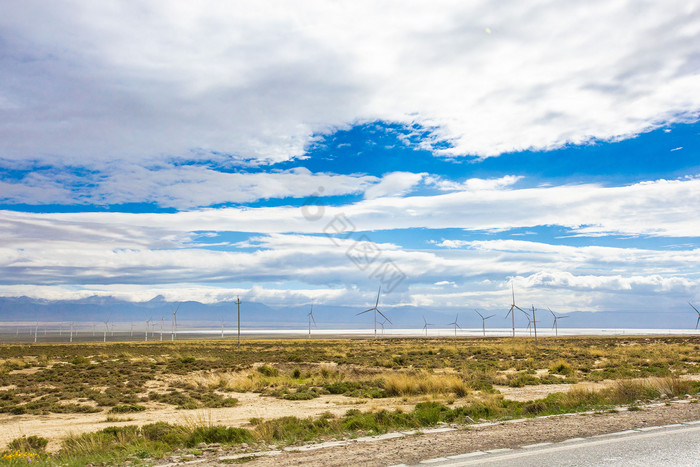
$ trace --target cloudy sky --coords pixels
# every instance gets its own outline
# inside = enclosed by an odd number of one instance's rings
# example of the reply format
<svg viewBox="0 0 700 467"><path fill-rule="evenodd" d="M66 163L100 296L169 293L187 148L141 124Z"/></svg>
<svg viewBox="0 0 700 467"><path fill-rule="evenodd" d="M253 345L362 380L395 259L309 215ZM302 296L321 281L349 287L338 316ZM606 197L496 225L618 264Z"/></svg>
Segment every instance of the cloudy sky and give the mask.
<svg viewBox="0 0 700 467"><path fill-rule="evenodd" d="M692 313L686 302L700 299L700 7L699 1L363 2L3 1L0 19L0 296L70 299L100 294L139 302L161 295L171 300L221 301L240 296L272 305L318 303L343 305L371 303L381 283L386 305L502 309L509 304L511 282L522 301L559 310Z"/></svg>

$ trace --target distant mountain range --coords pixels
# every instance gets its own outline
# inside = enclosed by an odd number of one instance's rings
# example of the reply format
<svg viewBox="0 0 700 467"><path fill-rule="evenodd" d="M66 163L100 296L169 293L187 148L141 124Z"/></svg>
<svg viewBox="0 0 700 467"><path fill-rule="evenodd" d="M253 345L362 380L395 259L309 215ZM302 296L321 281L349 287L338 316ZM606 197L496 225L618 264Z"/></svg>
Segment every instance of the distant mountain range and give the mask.
<svg viewBox="0 0 700 467"><path fill-rule="evenodd" d="M178 303L169 302L159 296L147 302L129 302L107 297L96 296L79 300L49 301L24 297L14 298L0 298L0 323L30 322L53 323L69 322L84 323L109 321L115 323L141 323L148 319L160 321L162 316L169 324L171 315ZM560 327L581 328L694 329L697 317L690 308L687 313L679 312L639 313L631 311L574 312L566 314L567 318L559 321ZM447 328L459 312L458 324L463 328L481 328L481 319L473 310L457 309L442 309L405 306L399 307L379 307L388 316L395 328L420 328L424 325L423 317L436 328ZM290 329L304 328L308 325L307 316L308 306L276 307L254 302L242 302L241 307L241 323L243 328ZM218 327L223 319L229 328L236 322L236 305L233 301L213 304L188 301L179 303L178 321L181 325L191 327ZM357 316L362 307L325 306L316 304L314 308L314 315L319 329L368 329L373 326L372 312ZM487 328L510 328L511 320L505 318L507 307L502 310L483 312L497 315L487 321ZM553 322L552 315L546 309L537 311L538 327L551 328ZM519 312L516 316L516 327L521 328L527 326L527 318Z"/></svg>

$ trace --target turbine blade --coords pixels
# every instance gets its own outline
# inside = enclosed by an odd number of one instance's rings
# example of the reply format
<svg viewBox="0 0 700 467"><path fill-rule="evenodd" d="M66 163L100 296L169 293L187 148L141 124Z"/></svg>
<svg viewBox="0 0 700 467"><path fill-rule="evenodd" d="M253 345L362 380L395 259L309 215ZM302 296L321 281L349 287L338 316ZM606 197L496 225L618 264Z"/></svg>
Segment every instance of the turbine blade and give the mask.
<svg viewBox="0 0 700 467"><path fill-rule="evenodd" d="M505 318L507 318L511 313L512 312L515 305L512 305L507 314Z"/></svg>
<svg viewBox="0 0 700 467"><path fill-rule="evenodd" d="M378 304L380 296L381 290L381 285L379 288L376 302L375 307L378 307Z"/></svg>
<svg viewBox="0 0 700 467"><path fill-rule="evenodd" d="M370 308L370 309L357 313L356 316L359 315L366 313L370 311L372 311L376 308Z"/></svg>
<svg viewBox="0 0 700 467"><path fill-rule="evenodd" d="M484 318L484 320L488 319L497 315L493 314L491 315L487 316L489 317Z"/></svg>
<svg viewBox="0 0 700 467"><path fill-rule="evenodd" d="M688 302L691 307L700 315L700 310L699 310L693 305L691 304L693 303Z"/></svg>
<svg viewBox="0 0 700 467"><path fill-rule="evenodd" d="M557 319L564 319L570 317L568 316L564 315L566 316L558 316Z"/></svg>
<svg viewBox="0 0 700 467"><path fill-rule="evenodd" d="M375 310L391 324L393 324L386 315L384 315L379 309Z"/></svg>
<svg viewBox="0 0 700 467"><path fill-rule="evenodd" d="M700 316L699 314L698 319L696 322L696 329L698 329L698 325L700 325Z"/></svg>
<svg viewBox="0 0 700 467"><path fill-rule="evenodd" d="M482 317L483 320L483 315L481 315L481 314L478 310L473 310L481 317Z"/></svg>

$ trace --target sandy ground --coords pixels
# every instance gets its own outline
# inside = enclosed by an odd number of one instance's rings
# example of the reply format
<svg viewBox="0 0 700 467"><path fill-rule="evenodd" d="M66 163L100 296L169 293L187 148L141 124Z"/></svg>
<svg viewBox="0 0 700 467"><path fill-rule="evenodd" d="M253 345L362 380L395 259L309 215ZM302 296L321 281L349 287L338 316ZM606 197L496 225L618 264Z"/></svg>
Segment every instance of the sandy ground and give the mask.
<svg viewBox="0 0 700 467"><path fill-rule="evenodd" d="M60 440L66 436L98 431L108 426L131 425L141 425L161 421L179 424L210 422L216 424L238 427L247 425L251 418L271 419L287 416L307 417L316 416L328 411L336 415L343 415L348 409L358 409L365 411L378 408L401 409L410 411L418 400L404 401L400 398L380 399L361 399L342 396L322 396L315 399L303 401L288 401L252 393L231 394L240 401L236 407L210 409L180 410L168 405L151 405L146 412L116 415L124 422L106 422L106 413L78 414L53 414L41 416L0 414L0 446L4 446L10 441L21 436L39 435L50 439L48 451L56 451L59 447Z"/></svg>

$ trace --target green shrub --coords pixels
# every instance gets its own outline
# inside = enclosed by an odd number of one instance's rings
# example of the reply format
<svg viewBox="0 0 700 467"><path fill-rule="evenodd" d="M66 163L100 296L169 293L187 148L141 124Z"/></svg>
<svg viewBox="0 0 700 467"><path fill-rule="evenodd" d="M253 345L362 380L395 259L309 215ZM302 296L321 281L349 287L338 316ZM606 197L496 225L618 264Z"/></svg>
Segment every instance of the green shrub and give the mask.
<svg viewBox="0 0 700 467"><path fill-rule="evenodd" d="M248 430L241 428L237 428L217 426L212 426L208 427L198 427L194 429L187 439L186 444L188 447L192 447L202 442L209 444L215 443L224 444L240 444L253 442L254 438Z"/></svg>
<svg viewBox="0 0 700 467"><path fill-rule="evenodd" d="M278 376L279 372L276 368L271 367L267 365L262 365L257 368L257 371L263 375L266 376L270 377L274 376Z"/></svg>
<svg viewBox="0 0 700 467"><path fill-rule="evenodd" d="M20 438L17 438L11 441L7 446L9 450L30 451L44 451L48 443L48 439L41 437L33 435L28 437L24 436Z"/></svg>
<svg viewBox="0 0 700 467"><path fill-rule="evenodd" d="M109 410L109 413L131 413L145 411L146 407L139 405L131 404L129 405L117 405L113 407Z"/></svg>

